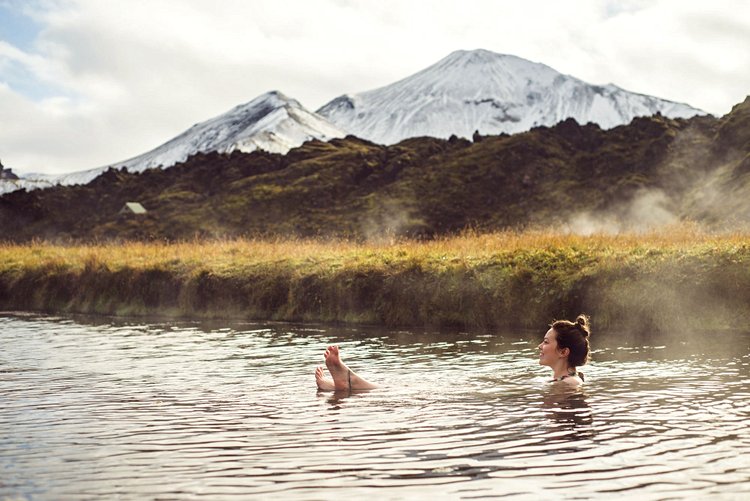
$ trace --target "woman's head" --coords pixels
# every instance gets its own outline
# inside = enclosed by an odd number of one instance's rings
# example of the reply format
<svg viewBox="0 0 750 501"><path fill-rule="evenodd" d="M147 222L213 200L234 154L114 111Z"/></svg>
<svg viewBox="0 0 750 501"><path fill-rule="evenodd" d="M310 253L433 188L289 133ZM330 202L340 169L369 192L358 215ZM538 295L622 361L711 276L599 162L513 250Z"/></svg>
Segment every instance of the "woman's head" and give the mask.
<svg viewBox="0 0 750 501"><path fill-rule="evenodd" d="M571 367L578 367L584 365L589 359L590 348L589 343L590 329L588 316L581 313L574 322L566 320L559 320L552 323L551 328L554 332L558 350L568 349L568 365Z"/></svg>

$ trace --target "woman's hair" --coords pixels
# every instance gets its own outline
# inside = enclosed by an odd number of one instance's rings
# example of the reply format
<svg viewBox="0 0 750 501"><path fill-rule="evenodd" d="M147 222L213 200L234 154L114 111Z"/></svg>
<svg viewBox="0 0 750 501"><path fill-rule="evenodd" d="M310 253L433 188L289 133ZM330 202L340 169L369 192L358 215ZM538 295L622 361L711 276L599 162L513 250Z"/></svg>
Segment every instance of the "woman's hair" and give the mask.
<svg viewBox="0 0 750 501"><path fill-rule="evenodd" d="M586 364L589 359L589 338L590 334L589 317L584 314L577 316L575 323L567 320L559 320L555 321L551 324L551 328L555 331L558 348L567 348L571 351L568 357L569 366L576 367Z"/></svg>

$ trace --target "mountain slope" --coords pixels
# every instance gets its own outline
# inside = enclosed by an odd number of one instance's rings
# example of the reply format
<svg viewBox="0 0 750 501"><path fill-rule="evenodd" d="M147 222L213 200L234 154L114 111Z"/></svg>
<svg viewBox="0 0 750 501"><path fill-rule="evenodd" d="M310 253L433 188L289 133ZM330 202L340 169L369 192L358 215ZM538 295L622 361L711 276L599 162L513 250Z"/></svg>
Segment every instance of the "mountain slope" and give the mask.
<svg viewBox="0 0 750 501"><path fill-rule="evenodd" d="M167 167L186 160L191 154L212 152L225 153L236 151L249 152L259 149L276 153L286 153L289 149L301 145L304 141L314 138L325 140L345 136L344 132L307 110L298 102L277 91L272 91L256 98L248 103L240 105L217 117L195 125L183 133L157 148L137 157L114 164L114 168L128 167L129 171L142 171L149 168L160 167Z"/></svg>
<svg viewBox="0 0 750 501"><path fill-rule="evenodd" d="M392 144L409 137L427 136L446 138L452 135L470 138L476 129L482 134L516 133L526 131L536 126L550 126L572 117L580 124L595 123L606 129L628 123L636 116L649 116L658 112L672 118L688 117L706 113L687 105L629 92L613 85L596 86L557 72L548 66L508 55L503 55L484 50L454 52L435 64L411 76L385 87L357 94L340 96L316 111L339 127L356 136L382 144Z"/></svg>
<svg viewBox="0 0 750 501"><path fill-rule="evenodd" d="M305 109L299 102L277 91L271 91L216 117L197 124L164 144L144 154L108 166L60 175L27 175L22 183L15 183L16 186L30 188L61 184L66 185L87 183L111 167L117 169L125 167L132 172L141 172L150 168L165 168L186 160L191 155L210 152L227 153L234 151L250 152L259 149L276 153L284 153L310 139L327 140L336 137L342 137L346 134L321 117ZM8 182L6 191L13 191L14 187Z"/></svg>

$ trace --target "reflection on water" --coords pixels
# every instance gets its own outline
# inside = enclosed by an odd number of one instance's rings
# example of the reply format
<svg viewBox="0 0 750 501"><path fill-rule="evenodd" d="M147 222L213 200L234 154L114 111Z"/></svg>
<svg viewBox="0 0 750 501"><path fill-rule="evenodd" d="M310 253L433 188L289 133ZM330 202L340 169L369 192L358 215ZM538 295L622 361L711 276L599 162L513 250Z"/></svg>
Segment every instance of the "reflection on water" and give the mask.
<svg viewBox="0 0 750 501"><path fill-rule="evenodd" d="M0 315L0 499L161 498L249 498L330 499L337 496L395 499L430 496L437 499L600 497L615 495L652 499L693 497L741 499L750 493L750 354L750 336L740 333L692 337L626 343L626 336L595 338L595 360L586 370L587 385L571 392L547 383L548 371L536 365L537 333L480 334L389 332L382 330L281 325L229 324L113 323L43 317ZM360 374L384 385L383 389L349 394L316 391L312 374L327 344L340 344L346 361Z"/></svg>

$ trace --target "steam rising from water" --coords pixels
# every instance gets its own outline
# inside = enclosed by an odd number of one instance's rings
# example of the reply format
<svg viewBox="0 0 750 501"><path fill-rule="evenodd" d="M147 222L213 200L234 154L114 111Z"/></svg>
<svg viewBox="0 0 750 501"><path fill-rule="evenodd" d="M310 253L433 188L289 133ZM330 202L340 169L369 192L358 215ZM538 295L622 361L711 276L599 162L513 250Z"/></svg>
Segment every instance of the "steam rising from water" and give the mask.
<svg viewBox="0 0 750 501"><path fill-rule="evenodd" d="M597 233L647 232L673 225L682 220L699 221L710 228L722 230L734 230L747 229L750 224L750 204L746 195L748 187L747 174L750 169L750 156L747 152L734 149L713 148L716 144L713 130L703 129L699 123L679 131L667 148L665 158L650 167L645 166L642 170L644 186L627 199L606 201L607 210L598 211L584 211L573 214L564 226L565 232L586 235Z"/></svg>
<svg viewBox="0 0 750 501"><path fill-rule="evenodd" d="M566 225L567 232L584 235L590 235L596 233L614 234L624 232L644 232L673 224L678 221L678 216L671 210L672 203L665 193L658 189L643 189L638 191L631 201L617 206L608 212L597 214L588 211L575 214Z"/></svg>
<svg viewBox="0 0 750 501"><path fill-rule="evenodd" d="M366 241L376 243L392 241L395 238L402 235L409 229L409 225L411 221L407 210L398 201L386 200L381 205L377 211L371 211L369 216L362 221L360 230Z"/></svg>

